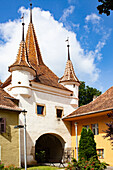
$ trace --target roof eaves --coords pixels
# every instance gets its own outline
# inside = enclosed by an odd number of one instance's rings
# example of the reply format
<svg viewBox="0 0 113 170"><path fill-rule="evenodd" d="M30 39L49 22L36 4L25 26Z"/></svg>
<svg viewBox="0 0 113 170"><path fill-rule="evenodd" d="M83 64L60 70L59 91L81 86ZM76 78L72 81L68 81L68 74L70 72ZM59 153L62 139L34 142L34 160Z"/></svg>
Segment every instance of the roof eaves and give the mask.
<svg viewBox="0 0 113 170"><path fill-rule="evenodd" d="M2 106L0 106L0 110L7 110L12 111L19 112L19 113L23 111L20 109L16 109L8 107Z"/></svg>
<svg viewBox="0 0 113 170"><path fill-rule="evenodd" d="M113 108L111 108L107 109L101 110L90 112L78 114L73 116L61 118L64 120L64 119L68 119L78 117L92 114L96 114L96 113L108 111L113 110ZM68 114L68 116L69 116L69 115Z"/></svg>

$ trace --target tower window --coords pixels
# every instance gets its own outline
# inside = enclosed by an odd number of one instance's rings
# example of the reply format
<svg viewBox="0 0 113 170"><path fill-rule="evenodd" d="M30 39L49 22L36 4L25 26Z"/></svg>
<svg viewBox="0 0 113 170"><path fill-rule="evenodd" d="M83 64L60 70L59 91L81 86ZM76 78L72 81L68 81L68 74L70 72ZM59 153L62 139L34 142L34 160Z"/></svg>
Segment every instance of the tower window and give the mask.
<svg viewBox="0 0 113 170"><path fill-rule="evenodd" d="M75 87L75 84L73 84L73 87Z"/></svg>
<svg viewBox="0 0 113 170"><path fill-rule="evenodd" d="M39 104L37 104L36 107L36 113L39 115L45 115L45 105Z"/></svg>
<svg viewBox="0 0 113 170"><path fill-rule="evenodd" d="M21 84L20 80L18 83L19 84Z"/></svg>
<svg viewBox="0 0 113 170"><path fill-rule="evenodd" d="M57 106L56 111L56 117L58 118L62 118L63 114L63 108L58 108Z"/></svg>

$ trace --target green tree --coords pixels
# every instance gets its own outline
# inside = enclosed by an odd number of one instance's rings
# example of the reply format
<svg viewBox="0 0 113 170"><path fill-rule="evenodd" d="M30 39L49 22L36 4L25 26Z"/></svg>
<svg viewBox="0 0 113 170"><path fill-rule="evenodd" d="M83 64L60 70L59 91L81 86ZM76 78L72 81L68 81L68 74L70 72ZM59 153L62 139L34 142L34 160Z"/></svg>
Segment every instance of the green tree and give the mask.
<svg viewBox="0 0 113 170"><path fill-rule="evenodd" d="M113 0L97 0L103 4L97 6L98 11L99 9L99 14L105 13L108 17L110 14L110 10L113 10Z"/></svg>
<svg viewBox="0 0 113 170"><path fill-rule="evenodd" d="M96 89L97 88L88 87L90 86L85 86L85 82L83 81L79 82L81 83L79 87L79 106L81 106L87 104L92 101L94 96L98 96L101 95L102 92Z"/></svg>
<svg viewBox="0 0 113 170"><path fill-rule="evenodd" d="M87 147L87 128L83 127L82 130L80 139L79 143L78 156L79 160L82 160L83 157L86 161L87 159L87 154L86 156Z"/></svg>
<svg viewBox="0 0 113 170"><path fill-rule="evenodd" d="M90 160L88 159L94 156L97 156L96 147L96 143L94 139L94 135L90 128L89 128L87 132L87 148L86 152L87 156L87 160Z"/></svg>
<svg viewBox="0 0 113 170"><path fill-rule="evenodd" d="M79 157L79 161L81 161L83 157L85 160L89 160L91 157L96 156L97 156L96 148L96 144L94 139L94 135L92 131L90 130L92 129L88 129L88 132L87 129L83 127L81 134L80 140L79 143L79 148L78 153Z"/></svg>

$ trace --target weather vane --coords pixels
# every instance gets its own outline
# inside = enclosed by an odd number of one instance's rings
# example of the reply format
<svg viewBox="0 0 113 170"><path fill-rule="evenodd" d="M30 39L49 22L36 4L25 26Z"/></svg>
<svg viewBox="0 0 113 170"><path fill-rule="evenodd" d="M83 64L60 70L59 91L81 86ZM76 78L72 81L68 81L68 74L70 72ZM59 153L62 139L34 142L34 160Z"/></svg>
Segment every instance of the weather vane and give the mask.
<svg viewBox="0 0 113 170"><path fill-rule="evenodd" d="M23 22L21 23L24 23L24 12L21 18L22 20L23 18Z"/></svg>

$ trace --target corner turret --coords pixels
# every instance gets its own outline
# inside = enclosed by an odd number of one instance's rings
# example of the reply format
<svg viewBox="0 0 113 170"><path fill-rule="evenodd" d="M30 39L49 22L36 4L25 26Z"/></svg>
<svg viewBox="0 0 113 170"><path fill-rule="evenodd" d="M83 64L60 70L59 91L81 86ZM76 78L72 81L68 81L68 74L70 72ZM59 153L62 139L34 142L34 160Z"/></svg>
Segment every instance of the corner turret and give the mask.
<svg viewBox="0 0 113 170"><path fill-rule="evenodd" d="M70 55L69 46L70 48L69 42L69 38L66 40L68 44L67 43L68 53L68 58L65 69L64 75L61 77L59 82L67 88L72 91L73 91L73 94L72 99L70 104L75 108L78 107L78 95L79 87L80 83L76 75L75 76L75 72L73 66L73 65L70 59Z"/></svg>
<svg viewBox="0 0 113 170"><path fill-rule="evenodd" d="M12 74L12 94L15 96L19 95L23 95L25 97L30 97L31 95L30 79L31 80L33 80L36 76L36 72L35 70L31 65L28 59L26 44L24 40L24 27L25 23L23 21L22 26L22 41L21 41L19 49L16 60L10 67L9 65L9 70Z"/></svg>

